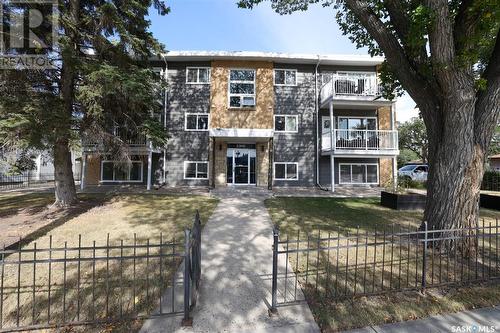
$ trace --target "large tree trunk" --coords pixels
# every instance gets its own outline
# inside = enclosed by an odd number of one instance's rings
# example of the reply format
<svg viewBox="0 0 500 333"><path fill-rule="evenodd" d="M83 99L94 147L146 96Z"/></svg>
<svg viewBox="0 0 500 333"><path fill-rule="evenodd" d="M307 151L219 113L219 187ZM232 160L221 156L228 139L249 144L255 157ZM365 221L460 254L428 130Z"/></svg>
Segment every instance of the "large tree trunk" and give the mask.
<svg viewBox="0 0 500 333"><path fill-rule="evenodd" d="M62 57L61 80L60 88L63 101L63 108L61 112L58 127L56 131L57 138L54 147L55 188L55 192L56 200L55 205L67 207L75 203L77 199L72 168L71 153L69 147L69 140L71 129L71 121L73 114L74 92L74 86L76 74L75 57L78 52L78 43L74 29L78 26L79 4L79 0L70 0L69 7L70 17L73 25L63 25L67 36L70 37L63 49L61 53Z"/></svg>
<svg viewBox="0 0 500 333"><path fill-rule="evenodd" d="M471 228L461 233L465 236L474 234L479 220L479 201L481 181L484 173L485 152L484 147L476 142L478 135L488 135L488 130L475 128L474 118L476 99L473 89L469 88L456 91L448 96L441 104L440 110L435 110L434 116L438 111L440 115L426 121L435 121L439 118L441 125L439 131L428 130L429 144L429 175L427 193L427 202L424 214L424 220L428 222L429 228L440 229ZM467 237L459 243L451 239L442 242L449 251L457 246L464 255L470 254L475 249L475 238ZM435 233L443 237L458 233Z"/></svg>
<svg viewBox="0 0 500 333"><path fill-rule="evenodd" d="M72 168L71 153L69 149L68 140L63 138L56 141L54 148L55 195L56 199L55 205L62 207L66 207L70 206L76 202L76 191Z"/></svg>

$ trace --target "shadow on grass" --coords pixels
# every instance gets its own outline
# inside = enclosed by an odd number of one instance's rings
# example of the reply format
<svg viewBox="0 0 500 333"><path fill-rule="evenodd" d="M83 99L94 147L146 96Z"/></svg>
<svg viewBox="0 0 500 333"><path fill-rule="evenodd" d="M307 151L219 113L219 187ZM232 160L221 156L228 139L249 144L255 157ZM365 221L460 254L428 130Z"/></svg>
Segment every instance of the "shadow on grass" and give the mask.
<svg viewBox="0 0 500 333"><path fill-rule="evenodd" d="M42 227L23 237L20 245L18 241L8 247L10 249L19 247L19 245L23 246L43 236L48 235L51 231L72 219L81 215L98 206L102 206L111 200L110 196L91 194L78 194L78 203L71 207L62 209L58 208L54 209L45 207L40 210L42 213L45 209L45 214L42 216L34 216L34 218L39 218L50 219L53 221ZM25 202L23 199L23 204L29 204L31 201ZM50 194L49 197L53 200Z"/></svg>

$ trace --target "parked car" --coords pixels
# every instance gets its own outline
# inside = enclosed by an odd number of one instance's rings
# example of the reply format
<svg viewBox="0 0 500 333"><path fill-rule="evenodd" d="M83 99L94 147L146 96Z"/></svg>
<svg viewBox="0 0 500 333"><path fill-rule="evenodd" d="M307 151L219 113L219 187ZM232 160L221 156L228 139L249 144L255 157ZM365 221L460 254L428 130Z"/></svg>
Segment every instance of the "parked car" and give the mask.
<svg viewBox="0 0 500 333"><path fill-rule="evenodd" d="M423 182L427 181L428 171L428 165L421 165L413 164L411 165L407 165L403 167L398 170L398 177L401 179L410 179L414 181Z"/></svg>

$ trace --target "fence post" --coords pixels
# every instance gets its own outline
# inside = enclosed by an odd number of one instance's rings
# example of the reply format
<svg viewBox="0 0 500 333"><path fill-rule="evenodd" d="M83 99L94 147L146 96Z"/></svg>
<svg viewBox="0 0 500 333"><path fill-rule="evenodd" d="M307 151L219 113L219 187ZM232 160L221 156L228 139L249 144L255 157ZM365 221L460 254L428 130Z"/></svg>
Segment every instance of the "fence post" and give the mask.
<svg viewBox="0 0 500 333"><path fill-rule="evenodd" d="M185 229L185 233L184 268L184 274L183 278L184 292L184 317L182 321L182 326L192 326L192 318L190 318L190 258L190 246L191 248L190 239L191 235L189 229Z"/></svg>
<svg viewBox="0 0 500 333"><path fill-rule="evenodd" d="M269 311L270 316L277 314L277 286L278 264L278 250L279 234L279 230L276 225L273 229L273 253L272 288L272 303L271 308Z"/></svg>
<svg viewBox="0 0 500 333"><path fill-rule="evenodd" d="M428 226L427 221L423 221L424 227L424 232L425 230L424 237L423 251L422 270L422 280L421 285L422 289L422 293L425 293L426 285L426 281L427 261L426 256L427 252L428 238Z"/></svg>

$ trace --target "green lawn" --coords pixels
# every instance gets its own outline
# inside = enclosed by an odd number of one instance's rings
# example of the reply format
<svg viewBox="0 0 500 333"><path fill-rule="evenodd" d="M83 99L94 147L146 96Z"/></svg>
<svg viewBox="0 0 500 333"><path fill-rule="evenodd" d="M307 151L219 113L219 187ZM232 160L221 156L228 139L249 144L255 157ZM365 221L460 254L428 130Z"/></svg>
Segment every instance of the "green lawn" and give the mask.
<svg viewBox="0 0 500 333"><path fill-rule="evenodd" d="M360 233L386 229L388 231L394 228L416 228L422 223L423 211L398 211L380 206L380 198L273 198L265 202L274 223L280 226L280 230L285 234L295 236L298 230L309 233L318 231L331 232L344 234L348 231L354 232L359 225ZM488 222L500 217L500 212L492 210L481 209L481 218Z"/></svg>
<svg viewBox="0 0 500 333"><path fill-rule="evenodd" d="M336 331L392 322L416 319L432 315L500 304L500 285L479 285L472 288L451 288L429 289L426 295L411 291L389 293L384 295L347 298L343 301L335 298L338 292L342 295L344 291L363 291L359 272L356 285L357 258L370 262L375 258L378 263L386 260L386 269L369 265L368 282L373 277L379 287L388 287L390 279L397 286L398 280L391 270L398 267L400 252L390 253L379 246L375 252L372 247L358 252L353 247L348 251L344 248L339 251L323 251L316 257L316 251L309 257L303 253L291 253L288 257L290 265L299 275L299 280L315 317L324 332ZM280 226L280 239L291 239L291 250L295 249L294 241L300 231L300 239L307 239L306 234L317 236L319 231L325 238L329 232L332 237L343 236L357 232L358 226L360 235L385 230L391 232L392 228L415 229L420 225L423 211L397 211L380 206L378 198L272 198L265 202L274 223ZM481 209L481 216L486 223L500 217L500 212ZM422 263L408 260L410 281L415 281L415 268L419 268ZM450 269L446 269L446 277L452 280L455 272L452 264ZM341 267L340 273L335 272L336 262L342 267L350 267L348 272ZM313 272L307 283L305 276L306 267ZM317 267L321 272L318 280L315 271ZM332 272L329 280L327 275L328 266ZM404 245L402 259L407 260ZM342 281L337 290L337 277ZM345 246L347 241L343 240L338 245ZM388 266L389 260L398 264ZM495 245L492 241L492 251L496 251ZM325 290L330 290L331 295L327 296ZM328 246L326 240L321 246ZM319 293L314 291L317 284ZM371 235L368 240L373 243ZM403 268L403 275L407 272ZM348 282L344 285L346 278Z"/></svg>
<svg viewBox="0 0 500 333"><path fill-rule="evenodd" d="M196 210L200 212L201 219L205 224L218 203L217 199L205 196L174 196L153 194L125 195L79 195L80 203L68 213L58 212L57 224L47 226L31 236L32 240L23 245L23 249L31 249L36 245L37 249L47 249L52 235L52 246L60 248L78 246L80 234L82 247L90 247L90 250L68 251L67 258L93 258L92 247L95 241L97 247L106 245L108 234L110 244L118 247L108 253L104 250L97 250L95 256L100 258L138 255L141 259L123 261L116 259L99 261L92 268L92 261L82 261L79 270L75 261L64 266L62 262L54 262L50 269L51 305L51 319L57 321L63 320L63 301L66 302L65 317L75 319L78 299L81 307L81 320L88 319L96 311L97 318L104 318L106 294L110 300L109 312L116 317L121 310L126 314L136 308L140 314L146 315L158 306L160 294L170 285L181 258L164 259L144 257L158 254L159 248L138 248L136 253L132 248L119 249L122 241L125 246L134 244L134 240L139 244L158 244L161 234L163 243L168 243L175 239L178 244L176 253L182 253L184 229L192 226ZM32 314L35 313L35 323L47 322L49 275L49 264L42 262L36 265L36 275L33 275L33 264L21 264L20 269L20 302L21 324L31 324ZM48 210L47 206L54 200L52 194L9 195L0 195L0 215L11 220L22 214L23 219L37 219ZM3 298L3 328L15 323L17 310L18 266L6 264L3 279L4 293ZM142 326L140 321L106 327L94 327L91 331L131 332ZM33 252L28 252L22 256L23 260L33 260ZM52 259L62 259L64 252L53 252ZM38 254L36 259L48 259L48 252ZM162 253L175 251L172 246L165 246ZM18 259L15 255L7 257L7 262ZM32 297L33 285L37 291L34 302ZM90 327L82 327L77 329L87 332Z"/></svg>

